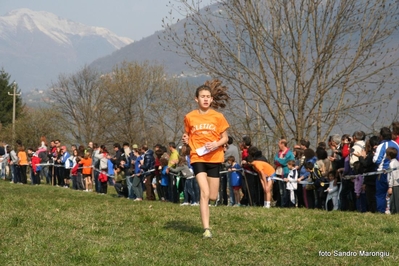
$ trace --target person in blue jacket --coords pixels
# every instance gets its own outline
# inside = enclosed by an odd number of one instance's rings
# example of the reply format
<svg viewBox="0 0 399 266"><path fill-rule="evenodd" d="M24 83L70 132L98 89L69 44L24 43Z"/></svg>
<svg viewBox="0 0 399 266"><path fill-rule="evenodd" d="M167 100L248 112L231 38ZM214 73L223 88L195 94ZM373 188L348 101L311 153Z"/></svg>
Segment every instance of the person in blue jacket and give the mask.
<svg viewBox="0 0 399 266"><path fill-rule="evenodd" d="M383 127L380 131L380 135L381 143L377 147L373 158L373 162L378 165L377 171L381 171L389 168L389 164L390 160L386 156L386 149L389 147L396 148L399 152L399 144L392 140L392 133L389 127ZM376 184L376 202L377 212L385 213L386 207L386 197L389 186L388 185L387 173L382 173L377 177ZM399 159L399 155L398 155L396 159Z"/></svg>

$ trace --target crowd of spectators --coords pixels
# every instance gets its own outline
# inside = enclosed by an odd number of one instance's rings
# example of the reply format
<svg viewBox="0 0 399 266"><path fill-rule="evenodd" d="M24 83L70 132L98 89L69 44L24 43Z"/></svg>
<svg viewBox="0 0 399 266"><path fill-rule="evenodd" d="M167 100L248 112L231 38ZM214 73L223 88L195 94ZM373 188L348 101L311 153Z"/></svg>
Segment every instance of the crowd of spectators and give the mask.
<svg viewBox="0 0 399 266"><path fill-rule="evenodd" d="M252 146L250 137L244 137L238 145L234 145L232 136L224 147L225 161L221 168L221 179L218 200L209 204L236 206L263 206L265 194L259 177L260 173L253 168L253 161L265 161L274 167L272 194L274 207L294 207L314 209L388 213L395 213L399 211L399 152L399 122L394 122L390 127L382 127L378 136L367 136L363 131L357 131L352 134L332 135L324 142L317 143L314 150L308 140L301 140L290 149L285 138L278 140L278 151L271 162L262 155L261 148ZM15 184L27 184L29 180L32 185L46 184L66 188L102 194L107 194L110 186L114 187L117 196L135 201L150 200L158 200L166 202L179 203L184 206L197 206L200 198L198 185L190 165L190 148L185 145L177 147L173 141L165 145L157 144L152 146L123 143L114 143L112 153L103 145L91 142L86 146L78 145L64 146L59 139L51 140L48 147L44 136L37 148L26 148L21 141L16 141L14 147L3 142L0 146L0 162L1 178Z"/></svg>

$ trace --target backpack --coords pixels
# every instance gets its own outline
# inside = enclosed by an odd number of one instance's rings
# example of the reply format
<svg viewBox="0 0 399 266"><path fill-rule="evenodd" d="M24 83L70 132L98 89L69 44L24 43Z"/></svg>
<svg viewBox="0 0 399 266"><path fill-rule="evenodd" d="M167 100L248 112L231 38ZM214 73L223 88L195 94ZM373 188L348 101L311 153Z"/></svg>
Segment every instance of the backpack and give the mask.
<svg viewBox="0 0 399 266"><path fill-rule="evenodd" d="M69 169L73 168L73 160L72 158L74 157L70 156L72 157L67 158L64 165L65 169Z"/></svg>
<svg viewBox="0 0 399 266"><path fill-rule="evenodd" d="M49 157L48 156L47 151L42 151L38 153L38 157L41 159L41 162L46 163L49 161Z"/></svg>
<svg viewBox="0 0 399 266"><path fill-rule="evenodd" d="M313 174L310 174L306 181L310 183L314 183L312 184L306 184L305 187L306 190L313 190L317 187L315 187L314 177L313 179Z"/></svg>
<svg viewBox="0 0 399 266"><path fill-rule="evenodd" d="M73 175L77 175L78 171L79 165L80 164L76 163L71 170L71 174Z"/></svg>
<svg viewBox="0 0 399 266"><path fill-rule="evenodd" d="M242 179L243 179L241 171L232 171L230 177L231 186L235 187L237 186L241 186L242 184ZM240 165L236 163L235 165L230 168L236 168L237 170L241 169Z"/></svg>
<svg viewBox="0 0 399 266"><path fill-rule="evenodd" d="M315 167L313 172L315 188L320 191L320 190L323 191L329 186L329 182L327 178L326 177L322 175L321 171L317 166L317 168Z"/></svg>
<svg viewBox="0 0 399 266"><path fill-rule="evenodd" d="M311 172L307 180L308 182L312 182L314 184L306 184L305 188L307 189L305 190L312 190L320 188L321 186L322 180L321 182L322 175L320 170L317 166L316 168L316 163L313 169L313 172Z"/></svg>
<svg viewBox="0 0 399 266"><path fill-rule="evenodd" d="M313 169L313 173L314 179L315 180L321 179L323 175L322 175L321 171L318 167L316 163Z"/></svg>
<svg viewBox="0 0 399 266"><path fill-rule="evenodd" d="M108 177L106 173L102 171L103 172L100 172L98 179L100 182L106 182L108 181Z"/></svg>

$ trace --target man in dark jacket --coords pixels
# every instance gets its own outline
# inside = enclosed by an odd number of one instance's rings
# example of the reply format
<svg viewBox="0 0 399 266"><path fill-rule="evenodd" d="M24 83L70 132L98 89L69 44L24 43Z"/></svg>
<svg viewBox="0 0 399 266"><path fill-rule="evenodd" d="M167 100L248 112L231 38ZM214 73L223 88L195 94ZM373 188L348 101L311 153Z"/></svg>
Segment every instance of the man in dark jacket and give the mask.
<svg viewBox="0 0 399 266"><path fill-rule="evenodd" d="M119 165L120 165L121 160L122 158L123 150L122 150L120 145L119 143L115 143L114 146L114 150L115 154L111 159L111 161L114 166Z"/></svg>
<svg viewBox="0 0 399 266"><path fill-rule="evenodd" d="M144 155L144 159L143 162L140 167L144 172L147 172L154 169L155 165L155 160L154 153L152 150L148 149L148 145L143 145L141 149ZM144 175L144 182L146 189L146 199L149 200L155 200L155 196L154 191L152 185L152 180L154 176L154 171Z"/></svg>

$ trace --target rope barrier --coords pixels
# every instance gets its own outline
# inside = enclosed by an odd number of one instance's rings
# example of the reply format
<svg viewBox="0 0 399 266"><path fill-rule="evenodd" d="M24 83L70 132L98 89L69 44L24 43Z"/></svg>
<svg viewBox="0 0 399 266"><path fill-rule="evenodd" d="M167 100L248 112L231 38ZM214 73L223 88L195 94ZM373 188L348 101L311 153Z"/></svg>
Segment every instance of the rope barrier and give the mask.
<svg viewBox="0 0 399 266"><path fill-rule="evenodd" d="M65 168L65 166L63 165L51 163L45 163L47 164L40 163L42 164L36 164L36 166L51 166L59 168ZM78 167L78 169L91 168L95 168L92 166L85 166L81 167ZM69 168L67 169L73 169L73 167Z"/></svg>
<svg viewBox="0 0 399 266"><path fill-rule="evenodd" d="M398 168L392 168L394 169L389 168L381 171L368 172L366 173L355 175L348 175L342 176L342 179L347 180L351 180L356 178L359 176L367 176L383 174L391 173L392 172L398 170ZM236 171L237 172L241 172L248 173L252 175L258 175L258 173L245 169L237 169L229 171L226 170L218 172L221 174L225 174L227 173ZM63 165L51 163L42 163L40 164L36 164L36 166L51 166L61 168L65 168L65 166ZM138 174L134 174L126 177L130 177L143 176L155 171L155 169L151 169L151 170ZM85 166L83 167L78 167L78 169L93 168L95 169L93 170L99 172L103 172L99 169L97 169L92 166ZM307 185L308 184L313 184L313 182L304 181L300 181L296 183ZM285 182L282 178L277 178L279 177L272 176L272 180L280 181L284 181ZM172 173L168 173L176 176L180 176L179 175ZM108 177L114 178L113 174L112 176L107 174Z"/></svg>
<svg viewBox="0 0 399 266"><path fill-rule="evenodd" d="M36 164L36 166L51 166L61 168L65 168L65 166L63 165L51 163L44 163L46 164L40 163L42 164ZM155 169L151 169L151 170L144 172L143 172L139 174L135 174L125 177L134 177L139 176L146 175L150 173L155 171ZM100 172L101 174L102 170L95 168L93 167L95 166L86 166L82 167L78 167L77 169L93 168L94 171L99 172ZM116 176L107 174L105 174L109 177L113 178ZM72 169L71 167L70 169Z"/></svg>
<svg viewBox="0 0 399 266"><path fill-rule="evenodd" d="M381 171L369 172L361 174L355 175L350 175L342 176L342 179L348 180L356 178L359 176L367 176L383 174L391 173L392 172L398 170L398 168L389 168Z"/></svg>

